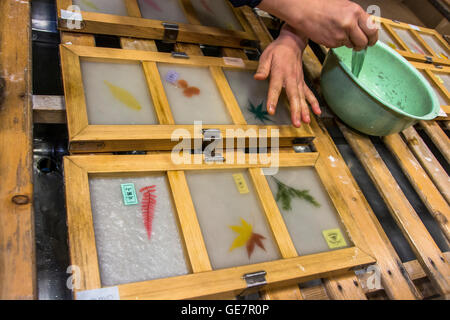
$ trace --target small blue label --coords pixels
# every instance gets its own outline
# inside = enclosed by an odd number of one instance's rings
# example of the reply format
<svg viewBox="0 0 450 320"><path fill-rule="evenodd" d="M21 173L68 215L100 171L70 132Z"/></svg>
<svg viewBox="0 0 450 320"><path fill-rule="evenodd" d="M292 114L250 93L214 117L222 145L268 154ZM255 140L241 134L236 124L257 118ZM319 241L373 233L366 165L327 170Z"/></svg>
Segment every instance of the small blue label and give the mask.
<svg viewBox="0 0 450 320"><path fill-rule="evenodd" d="M174 85L179 78L179 73L173 70L170 70L166 75L165 80L166 78L166 81Z"/></svg>
<svg viewBox="0 0 450 320"><path fill-rule="evenodd" d="M138 204L138 201L136 193L134 184L132 183L127 183L125 184L121 184L121 188L124 202L125 205L133 205Z"/></svg>

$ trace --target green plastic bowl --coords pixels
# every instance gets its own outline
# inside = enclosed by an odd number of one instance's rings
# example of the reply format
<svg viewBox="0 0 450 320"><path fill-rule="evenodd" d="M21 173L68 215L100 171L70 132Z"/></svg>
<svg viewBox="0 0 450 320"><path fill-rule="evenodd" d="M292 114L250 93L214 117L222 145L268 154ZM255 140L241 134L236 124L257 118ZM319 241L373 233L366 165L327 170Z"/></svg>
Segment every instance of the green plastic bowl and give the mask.
<svg viewBox="0 0 450 320"><path fill-rule="evenodd" d="M399 132L421 120L430 120L438 116L440 108L438 100L432 88L420 73L404 58L388 46L379 41L376 45L368 48L363 66L359 77L355 78L351 71L351 64L352 50L344 47L329 50L323 66L321 77L321 88L325 99L332 110L343 122L355 129L368 135L383 136Z"/></svg>

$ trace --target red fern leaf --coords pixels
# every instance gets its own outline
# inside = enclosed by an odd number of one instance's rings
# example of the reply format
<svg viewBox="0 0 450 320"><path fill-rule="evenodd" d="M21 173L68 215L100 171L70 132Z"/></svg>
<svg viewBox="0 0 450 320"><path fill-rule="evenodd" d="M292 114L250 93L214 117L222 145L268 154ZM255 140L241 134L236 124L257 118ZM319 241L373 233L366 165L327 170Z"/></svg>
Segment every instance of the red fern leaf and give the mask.
<svg viewBox="0 0 450 320"><path fill-rule="evenodd" d="M147 232L148 237L149 241L151 237L153 218L154 218L154 212L156 204L156 195L154 194L156 186L154 185L140 189L140 192L143 193L143 199L141 205L142 212L144 225Z"/></svg>

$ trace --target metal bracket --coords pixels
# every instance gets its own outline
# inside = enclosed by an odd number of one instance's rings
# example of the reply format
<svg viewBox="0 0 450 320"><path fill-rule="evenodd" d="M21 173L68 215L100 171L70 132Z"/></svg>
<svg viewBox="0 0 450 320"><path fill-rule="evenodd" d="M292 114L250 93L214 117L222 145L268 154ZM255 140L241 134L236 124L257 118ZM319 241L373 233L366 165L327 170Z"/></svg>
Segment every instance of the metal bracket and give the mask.
<svg viewBox="0 0 450 320"><path fill-rule="evenodd" d="M210 154L205 154L205 156L204 161L208 163L215 162L225 162L225 158L219 153L213 152Z"/></svg>
<svg viewBox="0 0 450 320"><path fill-rule="evenodd" d="M174 51L171 53L172 57L176 58L189 59L189 55L187 53L183 52L176 52Z"/></svg>
<svg viewBox="0 0 450 320"><path fill-rule="evenodd" d="M164 30L163 41L167 43L175 43L177 39L179 31L179 27L177 24L164 22L162 24L164 28Z"/></svg>
<svg viewBox="0 0 450 320"><path fill-rule="evenodd" d="M443 69L443 66L441 65L436 65L435 63L434 67L435 65L435 68L439 69Z"/></svg>
<svg viewBox="0 0 450 320"><path fill-rule="evenodd" d="M242 291L238 296L244 296L258 291L267 284L266 275L267 273L264 271L260 271L252 273L244 274L242 278L246 281L247 284L247 288Z"/></svg>
<svg viewBox="0 0 450 320"><path fill-rule="evenodd" d="M297 153L308 153L313 151L311 149L310 146L306 145L295 145L297 146L293 146L293 148L296 154Z"/></svg>
<svg viewBox="0 0 450 320"><path fill-rule="evenodd" d="M400 21L392 19L393 22L398 24L402 23Z"/></svg>
<svg viewBox="0 0 450 320"><path fill-rule="evenodd" d="M433 63L433 58L429 56L425 56L426 60L426 63L431 64Z"/></svg>
<svg viewBox="0 0 450 320"><path fill-rule="evenodd" d="M222 139L221 132L219 129L204 129L202 130L203 136L203 141L205 142L209 142L213 141L220 140Z"/></svg>

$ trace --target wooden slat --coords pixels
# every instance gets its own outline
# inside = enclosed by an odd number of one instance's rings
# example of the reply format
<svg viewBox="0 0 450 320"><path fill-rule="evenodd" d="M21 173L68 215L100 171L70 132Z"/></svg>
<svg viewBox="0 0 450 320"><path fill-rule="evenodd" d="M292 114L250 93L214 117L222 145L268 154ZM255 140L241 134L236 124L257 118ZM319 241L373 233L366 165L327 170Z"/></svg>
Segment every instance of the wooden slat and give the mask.
<svg viewBox="0 0 450 320"><path fill-rule="evenodd" d="M67 32L61 32L61 44L70 44L75 45L90 46L94 47L95 45L95 37L92 35L88 34L84 34Z"/></svg>
<svg viewBox="0 0 450 320"><path fill-rule="evenodd" d="M450 203L450 180L448 175L442 166L417 132L413 127L404 130L402 133L410 148L417 158L422 166L426 171L448 203Z"/></svg>
<svg viewBox="0 0 450 320"><path fill-rule="evenodd" d="M383 138L384 142L395 157L400 166L419 196L422 200L448 240L450 240L450 208L448 204L420 164L403 141L399 134L393 134Z"/></svg>
<svg viewBox="0 0 450 320"><path fill-rule="evenodd" d="M198 221L193 203L190 194L189 188L183 171L169 171L167 174L171 188L181 231L190 262L191 268L194 273L209 271L212 269L206 248Z"/></svg>
<svg viewBox="0 0 450 320"><path fill-rule="evenodd" d="M30 1L20 1L6 0L0 2L0 123L0 174L2 183L0 185L0 299L32 299L36 298L34 219L32 205L33 191L32 176L32 120L31 97L31 52Z"/></svg>
<svg viewBox="0 0 450 320"><path fill-rule="evenodd" d="M89 189L88 173L73 162L67 157L64 158L65 181L65 187L66 203L71 204L66 207L67 213L68 237L71 262L80 268L81 272L77 279L80 285L76 290L87 290L96 289L102 287L101 283L94 229Z"/></svg>
<svg viewBox="0 0 450 320"><path fill-rule="evenodd" d="M250 168L249 173L254 185L263 208L274 239L278 247L283 258L289 258L298 256L298 254L293 243L278 207L267 181L261 168Z"/></svg>
<svg viewBox="0 0 450 320"><path fill-rule="evenodd" d="M60 124L66 123L66 118L64 96L33 95L32 99L33 109L33 119L34 123L62 123Z"/></svg>
<svg viewBox="0 0 450 320"><path fill-rule="evenodd" d="M141 18L142 17L141 14L137 0L125 0L125 4L127 9L128 16L133 17Z"/></svg>
<svg viewBox="0 0 450 320"><path fill-rule="evenodd" d="M175 124L175 123L170 107L169 103L166 96L163 84L161 80L157 65L155 62L143 62L144 72L145 76L147 80L147 84L150 90L153 103L158 120L160 124L166 124L171 125Z"/></svg>
<svg viewBox="0 0 450 320"><path fill-rule="evenodd" d="M450 162L450 141L448 137L445 133L435 121L420 121L421 126L445 158L449 164Z"/></svg>
<svg viewBox="0 0 450 320"><path fill-rule="evenodd" d="M316 121L314 117L312 119L312 126L313 130L316 134L314 145L325 160L324 161L335 177L337 174L336 184L342 192L342 196L364 234L366 241L369 245L372 253L376 259L382 276L382 282L386 288L386 292L391 299L414 299L421 298L420 294L405 271L401 262L387 236L356 182L342 157L333 142L322 122ZM319 80L322 67L318 59L308 46L303 54L304 69L314 82L318 88Z"/></svg>
<svg viewBox="0 0 450 320"><path fill-rule="evenodd" d="M151 51L158 52L157 47L155 41L151 40L138 39L122 37L121 36L120 41L122 49L136 50Z"/></svg>
<svg viewBox="0 0 450 320"><path fill-rule="evenodd" d="M248 287L242 275L262 270L267 271L267 281L270 286L277 286L290 285L300 281L308 281L319 276L330 276L329 269L337 270L332 274L339 274L357 265L369 264L374 261L371 257L355 248L345 248L345 249L305 256L279 260L237 267L168 278L121 285L118 286L121 299L188 299L208 296L213 294L234 292L238 294ZM304 268L298 268L299 264Z"/></svg>
<svg viewBox="0 0 450 320"><path fill-rule="evenodd" d="M370 140L370 139L347 128L346 126L339 124L341 130L355 153L365 168L384 200L397 223L428 276L443 297L447 297L450 293L450 286L448 282L450 278L450 267L447 261L437 246L406 197L401 190L396 181L383 161Z"/></svg>
<svg viewBox="0 0 450 320"><path fill-rule="evenodd" d="M221 95L234 124L247 124L247 123L244 117L237 101L221 68L217 67L209 67L211 74L215 81L217 87Z"/></svg>

